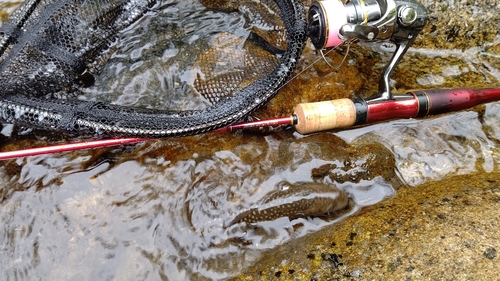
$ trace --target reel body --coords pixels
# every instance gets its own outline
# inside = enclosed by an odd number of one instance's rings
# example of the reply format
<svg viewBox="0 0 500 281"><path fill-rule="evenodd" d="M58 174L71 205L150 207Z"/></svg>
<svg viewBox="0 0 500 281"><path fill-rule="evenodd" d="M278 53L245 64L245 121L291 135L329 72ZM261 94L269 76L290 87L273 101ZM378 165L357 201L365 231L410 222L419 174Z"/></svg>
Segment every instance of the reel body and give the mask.
<svg viewBox="0 0 500 281"><path fill-rule="evenodd" d="M401 59L424 26L427 20L427 12L424 6L413 0L353 0L344 2L339 0L314 1L308 11L308 25L309 37L316 49L321 49L337 47L344 42L356 39L367 41L391 41L396 44L395 53L381 75L379 83L379 93L369 100L376 101L393 99L399 97L391 94L389 83L389 75Z"/></svg>

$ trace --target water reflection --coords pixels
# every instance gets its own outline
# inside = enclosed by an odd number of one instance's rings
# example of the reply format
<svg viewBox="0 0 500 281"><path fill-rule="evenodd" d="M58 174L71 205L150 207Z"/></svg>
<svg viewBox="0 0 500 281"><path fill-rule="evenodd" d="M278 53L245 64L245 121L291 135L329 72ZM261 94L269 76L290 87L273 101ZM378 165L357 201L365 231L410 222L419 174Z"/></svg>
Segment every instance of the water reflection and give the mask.
<svg viewBox="0 0 500 281"><path fill-rule="evenodd" d="M85 93L78 98L90 100L96 100L124 105L175 110L193 110L202 109L226 96L232 95L240 89L273 70L278 61L276 56L260 47L249 38L254 34L271 35L267 36L271 45L282 48L285 32L272 1L263 1L257 4L250 1L243 1L236 7L223 8L219 7L222 3L206 3L213 5L214 9L208 8L197 1L168 1L161 1L153 11L146 14L134 25L120 33L117 40L99 59L107 63L97 63L95 69L89 71L95 75L92 86L80 89Z"/></svg>
<svg viewBox="0 0 500 281"><path fill-rule="evenodd" d="M460 112L449 115L428 118L427 120L400 120L359 129L349 130L337 133L341 138L354 143L379 142L389 149L394 155L399 176L406 184L414 186L433 180L439 180L451 175L459 175L479 171L490 172L497 168L496 164L498 160L498 142L497 133L493 128L497 128L498 117L494 109L498 107L498 103L487 104L485 115L470 111Z"/></svg>
<svg viewBox="0 0 500 281"><path fill-rule="evenodd" d="M359 155L356 150L366 151L372 147L350 147L338 138L331 135L296 138L289 136L285 139L275 135L255 136L236 138L232 135L209 135L169 141L143 144L131 154L116 149L97 161L89 155L81 155L73 158L69 155L37 157L3 163L3 182L16 180L19 192L10 192L3 200L0 220L2 224L2 261L6 280L22 272L27 276L33 274L48 279L94 280L121 277L155 279L164 276L171 280L205 278L219 279L233 275L249 264L261 249L267 249L330 224L355 211L361 206L374 204L393 194L393 188L384 180L385 174L364 175L353 182L337 183L332 175L349 173L354 177L356 169L367 169L390 156L387 151L378 147L379 151L372 153L373 162L366 161L367 155ZM334 185L352 195L355 205L340 217L288 219L284 217L276 220L259 222L249 225L242 223L225 228L225 224L244 210L254 206L262 198L274 190L280 181L295 182L299 180ZM200 149L200 144L212 143L216 140L230 145L231 149ZM22 165L20 175L6 173L5 167ZM329 168L311 178L311 170L320 168L326 164ZM287 157L300 146L300 157ZM9 256L25 257L15 263ZM330 142L338 142L339 148L331 148ZM4 184L4 189L13 188Z"/></svg>
<svg viewBox="0 0 500 281"><path fill-rule="evenodd" d="M156 280L162 278L172 280L187 279L191 280L218 279L233 276L258 259L260 252L335 223L363 207L372 205L392 195L402 180L411 185L443 178L450 174L493 169L498 158L496 129L497 103L487 105L485 113L465 112L417 121L398 121L358 129L304 136L288 132L276 134L209 134L185 138L155 141L124 148L104 149L68 154L17 159L1 163L2 198L0 217L0 231L2 279L29 279L33 275L45 279L62 279L89 280L115 278ZM282 181L334 185L350 195L354 204L342 215L323 218L299 218L291 221L285 217L272 221L263 221L248 225L243 223L225 227L227 222L271 193Z"/></svg>

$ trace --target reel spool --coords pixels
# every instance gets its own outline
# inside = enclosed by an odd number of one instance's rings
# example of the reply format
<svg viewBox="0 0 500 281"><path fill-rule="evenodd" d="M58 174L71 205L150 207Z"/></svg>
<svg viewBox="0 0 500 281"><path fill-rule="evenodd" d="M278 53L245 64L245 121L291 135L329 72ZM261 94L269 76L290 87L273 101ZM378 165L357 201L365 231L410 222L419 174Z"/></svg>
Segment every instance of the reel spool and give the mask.
<svg viewBox="0 0 500 281"><path fill-rule="evenodd" d="M382 8L386 7L385 3L381 4L375 0L354 0L350 1L346 4L339 0L326 0L324 1L317 1L313 2L309 9L308 17L309 31L309 36L316 49L321 49L335 47L339 45L347 39L340 32L341 28L346 24L365 24L380 19L383 14Z"/></svg>

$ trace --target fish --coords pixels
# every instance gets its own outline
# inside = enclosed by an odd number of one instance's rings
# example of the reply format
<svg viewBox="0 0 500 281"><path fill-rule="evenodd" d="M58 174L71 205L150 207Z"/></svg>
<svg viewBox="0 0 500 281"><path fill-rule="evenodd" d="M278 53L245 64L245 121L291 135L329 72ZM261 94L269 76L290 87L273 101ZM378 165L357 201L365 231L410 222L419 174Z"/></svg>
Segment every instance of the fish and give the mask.
<svg viewBox="0 0 500 281"><path fill-rule="evenodd" d="M244 222L248 224L264 221L271 221L283 217L287 217L291 220L299 218L314 217L323 217L334 214L339 211L347 207L349 203L349 197L347 193L333 185L319 183L301 182L292 184L288 182L282 182L277 185L277 190L271 192L262 198L255 206L240 213L227 225L229 226Z"/></svg>

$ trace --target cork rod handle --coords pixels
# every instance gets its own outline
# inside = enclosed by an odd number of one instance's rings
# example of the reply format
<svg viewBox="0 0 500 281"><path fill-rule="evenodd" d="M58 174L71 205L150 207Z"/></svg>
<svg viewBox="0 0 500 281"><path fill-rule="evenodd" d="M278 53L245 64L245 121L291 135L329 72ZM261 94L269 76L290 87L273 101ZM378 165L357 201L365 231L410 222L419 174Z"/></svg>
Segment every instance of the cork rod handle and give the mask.
<svg viewBox="0 0 500 281"><path fill-rule="evenodd" d="M294 110L294 114L297 118L297 122L295 126L296 131L302 134L307 134L315 132L328 130L336 128L343 128L353 126L356 121L356 111L354 103L351 99L346 98L342 99L321 102L309 103L302 103L296 106Z"/></svg>

